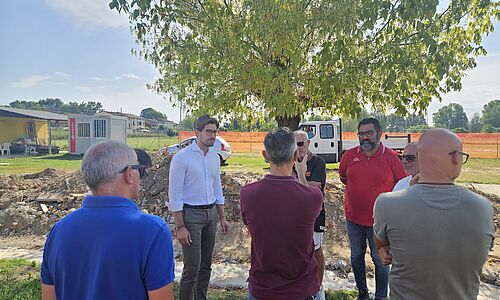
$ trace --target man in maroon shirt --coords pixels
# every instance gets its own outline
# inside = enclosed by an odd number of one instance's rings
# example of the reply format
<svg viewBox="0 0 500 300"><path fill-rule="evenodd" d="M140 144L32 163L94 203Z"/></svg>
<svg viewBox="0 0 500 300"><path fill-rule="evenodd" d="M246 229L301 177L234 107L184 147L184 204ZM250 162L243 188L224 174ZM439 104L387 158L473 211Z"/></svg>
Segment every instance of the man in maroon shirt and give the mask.
<svg viewBox="0 0 500 300"><path fill-rule="evenodd" d="M321 210L323 197L320 189L316 187L310 187L300 183L292 174L292 168L298 157L294 133L287 128L279 128L267 134L264 140L265 149L262 153L265 159L270 162L270 174L258 181L247 185L242 188L240 194L240 204L243 223L247 226L252 239L251 250L251 267L249 273L249 300L291 300L318 299L319 284L317 275L318 265L314 255L313 231L315 220Z"/></svg>
<svg viewBox="0 0 500 300"><path fill-rule="evenodd" d="M374 118L365 118L358 124L358 134L360 145L345 152L340 160L339 173L341 181L346 185L344 203L346 222L346 227L350 242L351 262L359 294L358 299L369 299L369 294L366 282L366 268L365 264L366 242L368 240L371 255L375 268L376 291L375 300L387 298L388 274L388 267L383 265L379 257L373 235L373 209L376 198L382 193L391 191L399 180L407 176L406 172L395 151L384 146L380 141L382 129L378 120Z"/></svg>

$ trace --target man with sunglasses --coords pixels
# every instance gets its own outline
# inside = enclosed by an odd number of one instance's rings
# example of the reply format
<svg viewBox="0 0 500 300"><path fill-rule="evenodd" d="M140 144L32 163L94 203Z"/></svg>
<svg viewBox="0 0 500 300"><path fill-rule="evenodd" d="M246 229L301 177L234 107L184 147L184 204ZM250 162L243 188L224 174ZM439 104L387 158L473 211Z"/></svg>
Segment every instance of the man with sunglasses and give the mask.
<svg viewBox="0 0 500 300"><path fill-rule="evenodd" d="M54 225L47 239L44 250L41 274L43 300L71 299L173 299L174 259L172 241L168 225L159 217L142 213L132 199L136 199L140 188L140 173L145 167L138 164L137 154L127 145L114 141L106 141L94 145L88 149L83 158L81 169L82 175L93 195L84 198L82 207L62 219Z"/></svg>
<svg viewBox="0 0 500 300"><path fill-rule="evenodd" d="M220 223L223 235L228 233L229 225L224 215L224 202L220 174L220 162L218 154L210 149L214 145L218 130L219 121L204 114L193 123L196 131L196 141L187 147L182 149L173 156L170 167L169 178L169 199L167 204L174 217L177 238L182 247L184 266L179 288L179 300L207 299L207 293L211 272L212 256L215 242L217 223Z"/></svg>
<svg viewBox="0 0 500 300"><path fill-rule="evenodd" d="M308 186L320 188L324 197L324 189L326 181L326 165L324 160L320 157L312 153L309 149L310 141L307 133L301 129L294 132L297 146L297 151L299 155L299 160L295 163L294 170L294 175L297 176L300 182ZM320 300L325 300L325 293L322 285L325 266L325 261L322 247L323 239L323 235L325 228L325 213L324 204L323 202L321 211L315 221L313 234L314 246L314 250L315 257L318 262L318 278L320 286Z"/></svg>
<svg viewBox="0 0 500 300"><path fill-rule="evenodd" d="M408 175L408 176L398 181L394 187L393 191L396 191L404 189L410 186L412 180L419 172L419 163L416 155L417 153L417 142L411 142L404 148L403 155L399 156L404 167Z"/></svg>
<svg viewBox="0 0 500 300"><path fill-rule="evenodd" d="M495 234L492 204L486 199L452 182L460 175L462 164L467 162L468 154L462 152L462 144L458 136L446 129L430 129L423 134L419 140L417 154L420 164L419 182L406 189L395 192L381 194L377 199L374 210L375 223L374 228L377 246L388 251L381 251L380 255L385 264L393 263L390 273L390 299L476 299L479 291L479 279L490 248L492 247Z"/></svg>
<svg viewBox="0 0 500 300"><path fill-rule="evenodd" d="M342 155L339 168L340 179L346 185L344 207L351 254L351 262L358 291L358 299L364 300L370 298L366 282L366 274L365 255L368 240L371 257L375 267L375 276L376 286L375 299L385 299L387 295L388 277L388 267L383 264L378 255L373 235L373 207L376 199L380 193L392 191L396 183L407 175L395 151L386 147L380 141L382 134L382 129L378 120L374 118L365 118L358 125L358 135L360 146L351 149Z"/></svg>

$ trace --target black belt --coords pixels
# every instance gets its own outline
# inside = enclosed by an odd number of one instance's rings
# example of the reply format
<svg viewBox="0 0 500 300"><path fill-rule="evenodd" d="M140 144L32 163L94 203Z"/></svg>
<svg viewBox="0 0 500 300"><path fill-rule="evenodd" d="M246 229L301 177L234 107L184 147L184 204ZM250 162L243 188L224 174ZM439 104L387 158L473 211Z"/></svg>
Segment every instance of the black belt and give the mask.
<svg viewBox="0 0 500 300"><path fill-rule="evenodd" d="M195 205L183 204L184 209L185 208L198 209L210 209L216 204L214 203L206 205Z"/></svg>

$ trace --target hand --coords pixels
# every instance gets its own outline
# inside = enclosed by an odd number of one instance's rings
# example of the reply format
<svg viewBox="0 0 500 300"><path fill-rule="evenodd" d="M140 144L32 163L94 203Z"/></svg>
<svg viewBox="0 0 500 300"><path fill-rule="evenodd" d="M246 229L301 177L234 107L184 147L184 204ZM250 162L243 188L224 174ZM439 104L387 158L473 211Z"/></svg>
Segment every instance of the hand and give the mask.
<svg viewBox="0 0 500 300"><path fill-rule="evenodd" d="M190 245L192 242L192 240L189 232L186 227L182 227L182 228L176 230L176 236L179 241L181 245Z"/></svg>
<svg viewBox="0 0 500 300"><path fill-rule="evenodd" d="M409 185L411 186L417 184L419 180L419 176L420 178L419 174L416 174L415 177L414 175L410 181Z"/></svg>
<svg viewBox="0 0 500 300"><path fill-rule="evenodd" d="M383 246L378 249L378 253L381 260L384 265L388 265L392 263L392 256L390 253L390 246Z"/></svg>
<svg viewBox="0 0 500 300"><path fill-rule="evenodd" d="M303 161L296 161L295 164L295 169L298 175L304 175L304 177L307 170L307 162L308 156L306 153L305 155L302 160Z"/></svg>
<svg viewBox="0 0 500 300"><path fill-rule="evenodd" d="M229 228L230 226L226 219L224 218L226 217L222 217L221 219L220 217L220 223L222 231L222 232L225 236L229 231Z"/></svg>

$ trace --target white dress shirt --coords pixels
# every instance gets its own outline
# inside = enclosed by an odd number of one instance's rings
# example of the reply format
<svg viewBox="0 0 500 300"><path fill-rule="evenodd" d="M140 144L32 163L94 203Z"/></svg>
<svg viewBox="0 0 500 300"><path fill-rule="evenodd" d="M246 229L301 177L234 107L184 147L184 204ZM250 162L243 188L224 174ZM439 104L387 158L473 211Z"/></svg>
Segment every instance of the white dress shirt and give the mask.
<svg viewBox="0 0 500 300"><path fill-rule="evenodd" d="M410 182L412 178L412 175L408 175L407 177L403 178L397 182L393 189L393 192L396 191L402 190L407 188L410 186Z"/></svg>
<svg viewBox="0 0 500 300"><path fill-rule="evenodd" d="M217 205L224 205L224 199L222 189L220 175L220 160L218 154L211 149L205 154L194 141L191 145L179 151L172 157L169 174L169 186L168 191L169 199L166 204L171 212L183 211L183 204L194 205L208 205L214 203Z"/></svg>

